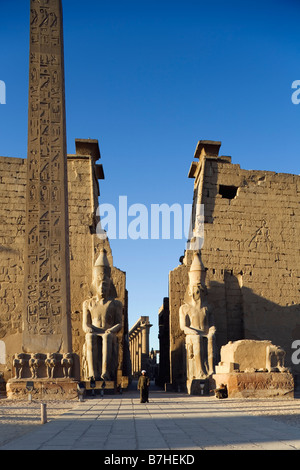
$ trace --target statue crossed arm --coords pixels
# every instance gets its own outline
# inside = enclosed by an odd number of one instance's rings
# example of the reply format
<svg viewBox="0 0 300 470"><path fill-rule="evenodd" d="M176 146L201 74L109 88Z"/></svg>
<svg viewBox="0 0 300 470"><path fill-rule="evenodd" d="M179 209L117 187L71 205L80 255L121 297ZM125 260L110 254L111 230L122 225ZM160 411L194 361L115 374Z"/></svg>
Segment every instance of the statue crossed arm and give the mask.
<svg viewBox="0 0 300 470"><path fill-rule="evenodd" d="M114 300L103 304L101 309L101 303L98 303L96 299L92 297L92 299L85 301L83 305L83 329L86 334L95 334L99 335L108 334L117 334L121 330L122 326L122 306L121 302ZM108 314L113 313L113 316ZM103 325L105 326L98 326Z"/></svg>
<svg viewBox="0 0 300 470"><path fill-rule="evenodd" d="M210 313L208 307L200 307L200 304L196 307L192 305L185 304L180 307L180 327L186 335L193 335L206 336L215 332L215 326L211 324Z"/></svg>

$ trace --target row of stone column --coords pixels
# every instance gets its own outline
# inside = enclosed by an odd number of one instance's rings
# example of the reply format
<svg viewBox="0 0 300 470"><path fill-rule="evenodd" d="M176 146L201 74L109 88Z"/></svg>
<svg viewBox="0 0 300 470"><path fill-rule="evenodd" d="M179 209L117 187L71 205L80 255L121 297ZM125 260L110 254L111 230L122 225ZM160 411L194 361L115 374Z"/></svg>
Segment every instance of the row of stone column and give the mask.
<svg viewBox="0 0 300 470"><path fill-rule="evenodd" d="M149 317L143 316L139 318L139 319L131 329L129 333L129 341L130 353L132 369L132 375L136 376L140 373L142 369L146 368L146 362L149 357L149 343L150 327L152 326L149 321Z"/></svg>

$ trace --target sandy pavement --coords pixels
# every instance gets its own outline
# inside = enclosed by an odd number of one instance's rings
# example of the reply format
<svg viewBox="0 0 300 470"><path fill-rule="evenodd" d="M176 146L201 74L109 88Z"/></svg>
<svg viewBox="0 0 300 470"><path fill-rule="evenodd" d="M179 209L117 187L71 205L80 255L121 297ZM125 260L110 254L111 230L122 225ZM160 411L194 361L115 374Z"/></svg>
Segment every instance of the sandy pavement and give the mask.
<svg viewBox="0 0 300 470"><path fill-rule="evenodd" d="M32 402L17 400L19 401L9 400L5 398L0 398L0 447L5 444L37 428L37 426L41 425L41 401L32 401ZM77 399L72 401L48 401L46 409L48 422L51 421L72 408L77 405L78 401Z"/></svg>
<svg viewBox="0 0 300 470"><path fill-rule="evenodd" d="M41 402L33 400L30 404L28 401L15 401L4 398L0 398L0 447L9 442L41 426ZM245 412L250 415L266 416L276 421L280 421L290 425L298 427L300 433L300 399L248 399L229 399L226 400L226 406L229 406L236 410ZM47 401L47 417L48 421L55 420L57 417L78 405L78 399L70 401ZM122 396L126 399L126 393ZM135 397L130 400L137 400ZM217 400L213 396L212 400Z"/></svg>

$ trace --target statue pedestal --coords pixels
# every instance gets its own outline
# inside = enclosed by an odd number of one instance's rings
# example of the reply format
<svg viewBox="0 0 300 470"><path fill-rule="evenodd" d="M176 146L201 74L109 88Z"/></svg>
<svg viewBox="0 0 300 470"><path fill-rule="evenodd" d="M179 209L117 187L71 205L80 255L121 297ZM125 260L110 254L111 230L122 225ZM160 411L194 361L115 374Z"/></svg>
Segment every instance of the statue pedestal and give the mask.
<svg viewBox="0 0 300 470"><path fill-rule="evenodd" d="M220 384L222 383L227 385L228 395L229 398L294 398L294 380L292 374L289 372L233 372L231 373L226 373L214 374L212 377L214 384L212 384L212 388L219 388Z"/></svg>
<svg viewBox="0 0 300 470"><path fill-rule="evenodd" d="M68 378L49 379L45 378L46 379L11 379L7 382L6 389L8 399L23 400L28 398L28 391L26 387L29 383L33 384L33 390L30 392L33 400L36 399L45 401L54 400L72 400L77 398L77 387L78 381Z"/></svg>
<svg viewBox="0 0 300 470"><path fill-rule="evenodd" d="M91 385L89 381L86 381L85 383L85 387L87 391L92 390L103 390L104 392L107 390L109 390L111 392L115 392L116 390L116 385L115 381L104 381L100 380L95 382L95 386L93 387L91 387Z"/></svg>
<svg viewBox="0 0 300 470"><path fill-rule="evenodd" d="M209 378L205 379L199 379L187 380L186 384L187 388L187 391L189 395L209 395Z"/></svg>
<svg viewBox="0 0 300 470"><path fill-rule="evenodd" d="M127 376L122 376L120 381L119 379L117 382L117 384L121 386L122 389L127 389L129 385L129 377Z"/></svg>

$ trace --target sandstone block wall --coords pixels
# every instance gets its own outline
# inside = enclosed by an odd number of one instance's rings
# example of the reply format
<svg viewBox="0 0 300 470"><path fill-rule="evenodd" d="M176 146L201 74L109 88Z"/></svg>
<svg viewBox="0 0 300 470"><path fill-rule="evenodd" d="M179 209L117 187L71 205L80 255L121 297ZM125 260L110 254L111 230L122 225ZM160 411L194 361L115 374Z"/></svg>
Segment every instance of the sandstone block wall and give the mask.
<svg viewBox="0 0 300 470"><path fill-rule="evenodd" d="M202 149L201 155L197 154L198 160L192 163L189 176L195 179L194 188L194 203L204 203L204 244L201 252L202 260L207 270L206 281L208 289L208 301L213 308L217 331L217 342L218 350L229 341L244 339L269 340L274 344L281 346L286 352L286 363L295 373L300 373L300 366L292 363L291 358L294 351L291 347L294 340L300 340L300 180L300 176L266 171L242 170L238 164L231 164L231 157L218 157L218 150L211 146L208 153ZM170 318L170 353L173 382L177 382L185 374L185 360L182 334L179 329L178 318L179 307L183 303L188 281L187 273L191 262L191 255L186 251L184 263L169 274Z"/></svg>
<svg viewBox="0 0 300 470"><path fill-rule="evenodd" d="M181 331L179 323L179 310L184 301L188 284L188 267L185 265L180 265L169 273L169 306L170 314L169 318L170 326L170 379L172 384L176 387L184 388L187 377L186 372L185 340L184 333Z"/></svg>
<svg viewBox="0 0 300 470"><path fill-rule="evenodd" d="M25 226L26 159L0 157L0 315L0 372L2 371L6 380L12 377L11 367L13 355L22 351L22 320L24 277L24 246ZM109 240L101 241L96 234L97 225L100 221L96 212L98 207L99 187L98 179L102 177L102 168L97 164L93 155L68 155L69 227L70 245L71 318L73 351L79 357L75 365L75 376L79 378L81 373L80 367L82 355L82 349L85 339L82 329L82 303L89 297L94 259L100 248L104 244L108 254L109 263L113 266L113 261ZM130 374L130 364L128 340L128 303L126 285L126 274L115 267L112 267L112 277L116 296L124 305L124 328L120 335L120 342L118 376L121 382L121 376Z"/></svg>
<svg viewBox="0 0 300 470"><path fill-rule="evenodd" d="M209 290L209 302L214 306L217 325L219 344L244 338L248 339L269 340L283 347L287 353L287 362L291 367L291 346L294 340L300 338L300 246L299 242L300 224L300 177L295 175L279 174L272 172L242 170L239 165L219 162L213 159L206 159L204 179L201 195L205 213L205 229L202 259L206 267ZM236 194L232 199L221 193L227 186L236 188Z"/></svg>
<svg viewBox="0 0 300 470"><path fill-rule="evenodd" d="M25 210L26 172L26 161L18 158L12 158L2 157L0 160L0 198L1 202L0 207L0 339L2 346L2 351L0 367L0 371L5 371L10 378L9 372L6 368L6 364L11 362L12 350L20 351L22 343L22 317L23 301L24 279L24 254L23 256L26 217Z"/></svg>
<svg viewBox="0 0 300 470"><path fill-rule="evenodd" d="M159 374L157 382L160 386L164 387L166 383L170 383L170 356L169 352L170 344L170 330L169 319L170 315L169 306L169 297L164 297L163 302L158 314L159 320L159 346L160 350L159 363Z"/></svg>

